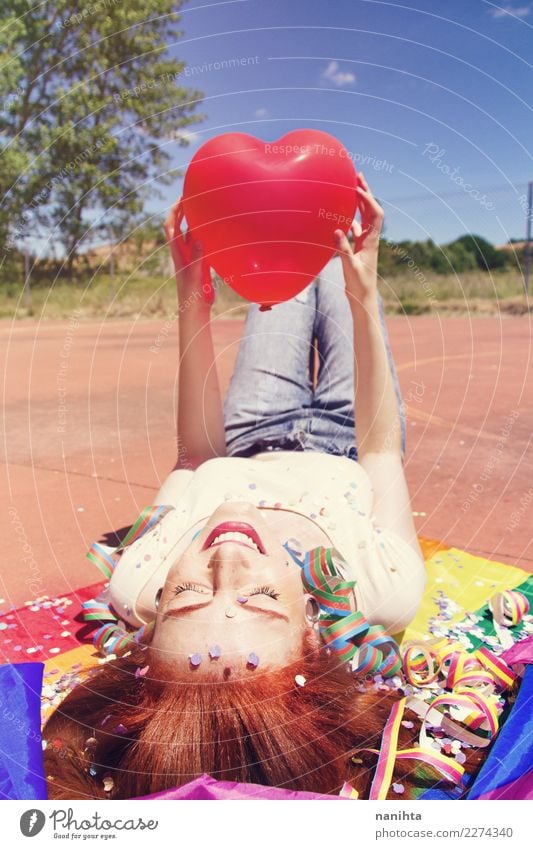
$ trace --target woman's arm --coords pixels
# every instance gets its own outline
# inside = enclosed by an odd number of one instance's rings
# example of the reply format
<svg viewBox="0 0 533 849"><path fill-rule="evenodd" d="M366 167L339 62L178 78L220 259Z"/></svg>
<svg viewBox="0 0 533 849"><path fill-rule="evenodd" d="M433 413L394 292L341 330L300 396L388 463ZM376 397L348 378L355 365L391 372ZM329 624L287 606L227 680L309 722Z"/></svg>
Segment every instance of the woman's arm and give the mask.
<svg viewBox="0 0 533 849"><path fill-rule="evenodd" d="M215 360L210 319L213 294L208 265L203 259L202 246L197 242L191 243L188 233L185 237L179 228L182 216L180 202L173 207L165 225L165 229L175 267L178 299L179 357L178 405L177 414L177 460L174 469L194 469L209 458L226 455L222 402Z"/></svg>
<svg viewBox="0 0 533 849"><path fill-rule="evenodd" d="M359 174L358 195L362 221L353 223L354 245L353 249L345 234L338 230L335 234L342 261L348 299L353 318L354 332L356 434L359 462L369 475L374 489L374 514L379 525L397 532L420 554L401 454L401 429L399 411L385 344L380 325L377 280L377 266L380 234L384 215L383 211L373 196L363 175Z"/></svg>

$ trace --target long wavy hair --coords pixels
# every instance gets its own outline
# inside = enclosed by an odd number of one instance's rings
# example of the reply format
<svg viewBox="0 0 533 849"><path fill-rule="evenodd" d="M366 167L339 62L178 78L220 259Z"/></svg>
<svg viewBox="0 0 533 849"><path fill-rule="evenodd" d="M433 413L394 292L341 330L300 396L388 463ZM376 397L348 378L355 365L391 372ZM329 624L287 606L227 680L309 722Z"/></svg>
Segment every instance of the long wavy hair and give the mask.
<svg viewBox="0 0 533 849"><path fill-rule="evenodd" d="M279 670L258 672L239 681L200 678L197 670L185 683L169 683L138 672L149 663L150 654L137 646L129 656L110 662L82 684L78 685L52 714L43 731L48 744L44 754L48 791L50 799L114 798L123 799L139 797L180 786L205 773L217 779L337 795L346 780L359 791L360 797L367 799L377 755L359 751L362 747L379 749L381 734L393 703L402 692L371 689L348 675L346 668L323 650L304 645L299 660ZM439 776L429 768L399 760L393 778L404 785L406 798L439 782ZM414 727L401 726L399 748L411 747L418 736L419 722L415 714L405 713ZM470 772L477 764L475 750L469 749ZM295 675L305 678L304 687L295 682ZM400 799L391 789L389 798Z"/></svg>

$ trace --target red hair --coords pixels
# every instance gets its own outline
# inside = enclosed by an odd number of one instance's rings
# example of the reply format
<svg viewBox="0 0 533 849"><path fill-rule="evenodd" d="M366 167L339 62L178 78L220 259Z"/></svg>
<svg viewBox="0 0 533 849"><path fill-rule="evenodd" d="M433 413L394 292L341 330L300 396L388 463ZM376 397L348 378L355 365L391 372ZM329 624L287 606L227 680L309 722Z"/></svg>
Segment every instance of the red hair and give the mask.
<svg viewBox="0 0 533 849"><path fill-rule="evenodd" d="M128 657L107 663L96 675L77 687L53 714L44 729L48 744L45 754L49 799L97 798L130 798L150 794L184 784L204 773L220 779L337 795L345 780L358 789L361 797L367 797L375 766L376 755L359 753L360 764L354 764L350 758L360 747L379 748L381 734L392 705L402 694L365 689L322 649L303 653L298 661L280 670L253 674L241 681L201 680L192 672L188 683L170 684L146 676L137 678L134 671L148 663L147 654L137 649ZM415 782L412 762L399 761L395 773L395 781L401 780L407 791ZM414 731L401 727L400 749L412 745L417 737L419 724L414 715L408 714L415 724ZM417 786L432 786L440 780L429 768L423 772L416 770ZM296 674L306 678L303 688L295 683ZM390 798L399 799L391 790Z"/></svg>

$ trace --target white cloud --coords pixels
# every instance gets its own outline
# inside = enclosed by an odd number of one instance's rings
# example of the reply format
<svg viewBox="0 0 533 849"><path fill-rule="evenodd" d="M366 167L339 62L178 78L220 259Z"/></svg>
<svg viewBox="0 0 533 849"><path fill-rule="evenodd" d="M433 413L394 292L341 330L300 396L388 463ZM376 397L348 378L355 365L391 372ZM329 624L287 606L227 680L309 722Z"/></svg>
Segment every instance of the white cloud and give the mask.
<svg viewBox="0 0 533 849"><path fill-rule="evenodd" d="M321 79L323 81L331 82L338 87L342 87L351 85L355 83L356 79L355 75L351 72L341 70L339 64L336 60L332 60L324 71L322 72Z"/></svg>
<svg viewBox="0 0 533 849"><path fill-rule="evenodd" d="M267 109L265 108L258 108L255 112L255 117L259 119L266 118L269 114Z"/></svg>
<svg viewBox="0 0 533 849"><path fill-rule="evenodd" d="M514 7L510 4L503 6L490 9L490 13L492 17L498 19L513 16L521 18L527 17L531 12L531 6L527 5Z"/></svg>
<svg viewBox="0 0 533 849"><path fill-rule="evenodd" d="M200 134L185 129L183 130L177 130L171 133L169 138L174 141L185 141L190 144L194 144L196 142L200 139Z"/></svg>

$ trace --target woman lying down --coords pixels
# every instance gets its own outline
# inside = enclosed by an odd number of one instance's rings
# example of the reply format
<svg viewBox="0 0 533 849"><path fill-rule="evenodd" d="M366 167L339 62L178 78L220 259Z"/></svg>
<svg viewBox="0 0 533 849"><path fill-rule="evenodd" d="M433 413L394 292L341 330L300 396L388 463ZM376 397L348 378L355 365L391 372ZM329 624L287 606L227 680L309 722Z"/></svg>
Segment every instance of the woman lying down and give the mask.
<svg viewBox="0 0 533 849"><path fill-rule="evenodd" d="M335 231L338 254L299 296L266 312L250 306L233 376L223 409L216 371L210 321L212 293L202 286L202 247L175 230L175 209L165 225L175 266L179 303L179 346L178 459L155 500L159 521L125 547L110 579L110 602L119 619L140 630L119 643L125 651L72 691L47 722L45 760L50 798L132 798L179 786L205 773L219 779L337 795L346 781L364 798L372 782L377 755L382 731L399 692L365 687L365 672L398 660L383 633L399 634L415 616L425 585L424 564L416 536L403 466L405 430L400 394L377 287L377 260L383 213L361 174L357 185L362 221L353 223L353 246L341 231ZM440 777L429 769L424 777L403 759L395 764L395 782L433 784ZM406 722L400 728L399 747L407 747L418 736L417 722ZM367 634L376 635L375 650L361 649ZM315 377L315 350L320 364Z"/></svg>

